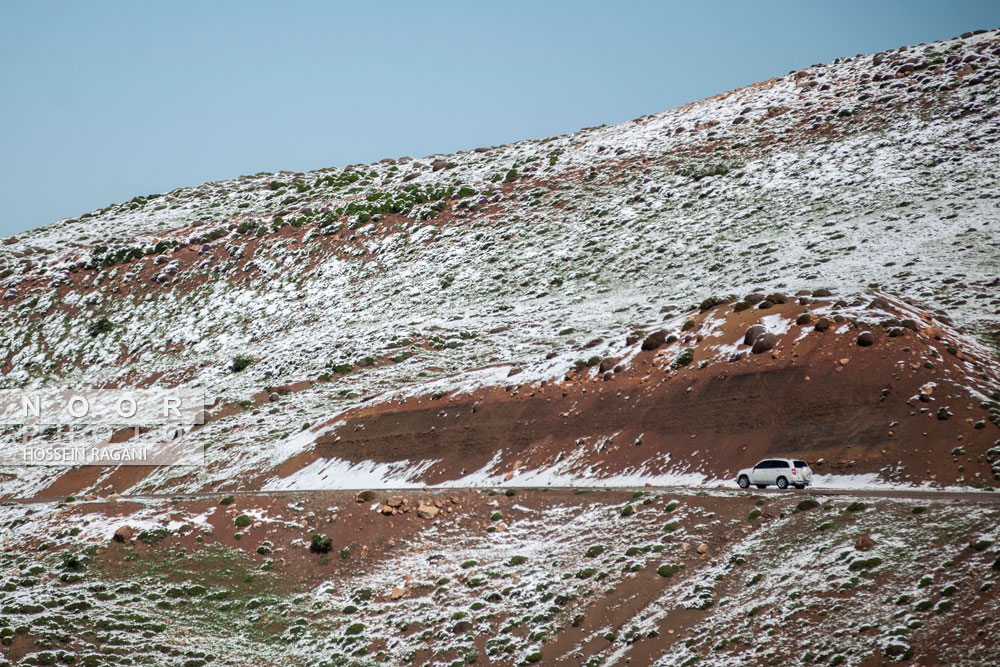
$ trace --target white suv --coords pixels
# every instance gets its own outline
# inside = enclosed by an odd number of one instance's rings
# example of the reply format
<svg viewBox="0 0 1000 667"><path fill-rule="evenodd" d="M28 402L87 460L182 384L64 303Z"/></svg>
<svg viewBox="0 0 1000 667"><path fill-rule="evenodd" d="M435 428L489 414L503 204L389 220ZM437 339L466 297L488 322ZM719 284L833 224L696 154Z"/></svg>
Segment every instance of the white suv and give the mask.
<svg viewBox="0 0 1000 667"><path fill-rule="evenodd" d="M753 483L759 488L765 488L769 485L776 485L783 490L791 485L801 490L812 483L812 471L804 460L783 459L765 459L761 461L752 468L740 470L737 476L737 482L740 487L746 489Z"/></svg>

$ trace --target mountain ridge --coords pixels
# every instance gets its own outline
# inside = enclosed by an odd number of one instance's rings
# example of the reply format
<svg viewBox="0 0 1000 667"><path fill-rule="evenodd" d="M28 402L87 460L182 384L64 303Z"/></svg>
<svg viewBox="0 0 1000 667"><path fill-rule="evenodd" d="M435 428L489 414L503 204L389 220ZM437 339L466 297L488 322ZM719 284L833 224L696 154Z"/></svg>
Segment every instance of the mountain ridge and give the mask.
<svg viewBox="0 0 1000 667"><path fill-rule="evenodd" d="M254 426L263 418L266 443L280 443L302 428L352 408L359 400L409 387L413 395L475 387L478 368L520 369L519 382L557 379L583 358L612 355L628 332L662 325L661 310L681 314L707 297L739 304L741 293L831 293L856 309L873 289L890 293L897 308L912 308L958 327L948 337L960 349L976 345L960 332L964 326L986 341L1000 311L995 211L1000 192L992 175L1000 162L995 105L1000 46L995 31L816 66L623 124L417 161L388 159L361 167L245 177L133 200L88 217L6 240L0 247L4 328L0 336L0 385L29 388L56 382L97 386L199 386L216 405L250 405L190 434L205 443L265 455ZM260 404L286 387L306 382L290 407ZM9 480L12 487L44 488L20 477ZM234 373L238 356L250 366ZM220 482L210 473L200 485Z"/></svg>

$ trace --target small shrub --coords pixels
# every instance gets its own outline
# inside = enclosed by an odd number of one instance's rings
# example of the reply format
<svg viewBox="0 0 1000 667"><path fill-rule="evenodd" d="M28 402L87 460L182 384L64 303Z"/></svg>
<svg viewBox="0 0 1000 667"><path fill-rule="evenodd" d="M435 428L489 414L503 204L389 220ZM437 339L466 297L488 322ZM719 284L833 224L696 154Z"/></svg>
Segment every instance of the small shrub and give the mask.
<svg viewBox="0 0 1000 667"><path fill-rule="evenodd" d="M113 330L114 324L106 317L102 316L91 324L89 331L91 337L95 337L101 334L107 333Z"/></svg>
<svg viewBox="0 0 1000 667"><path fill-rule="evenodd" d="M799 502L795 509L802 511L808 511L820 506L820 503L814 499L810 498L807 498Z"/></svg>
<svg viewBox="0 0 1000 667"><path fill-rule="evenodd" d="M356 635L361 633L364 629L364 625L361 623L354 623L347 627L345 631L345 635Z"/></svg>
<svg viewBox="0 0 1000 667"><path fill-rule="evenodd" d="M250 526L252 522L252 518L246 514L242 514L237 516L235 520L235 526L239 528L244 528Z"/></svg>
<svg viewBox="0 0 1000 667"><path fill-rule="evenodd" d="M227 506L231 504L235 501L235 495L228 495L219 500L219 504L222 505Z"/></svg>
<svg viewBox="0 0 1000 667"><path fill-rule="evenodd" d="M846 507L846 511L851 512L857 512L865 510L867 506L864 502L856 501L851 503Z"/></svg>
<svg viewBox="0 0 1000 667"><path fill-rule="evenodd" d="M593 545L586 551L585 556L588 558L592 558L601 555L606 549L605 545Z"/></svg>
<svg viewBox="0 0 1000 667"><path fill-rule="evenodd" d="M693 361L694 357L694 350L691 348L685 348L678 356L673 364L677 367L681 367L685 366L689 364Z"/></svg>
<svg viewBox="0 0 1000 667"><path fill-rule="evenodd" d="M751 521L756 519L762 516L762 512L758 509L754 509L749 513L748 518Z"/></svg>
<svg viewBox="0 0 1000 667"><path fill-rule="evenodd" d="M878 557L873 557L868 559L860 559L852 562L849 567L849 571L857 571L879 566L884 561Z"/></svg>
<svg viewBox="0 0 1000 667"><path fill-rule="evenodd" d="M314 553L321 554L326 554L330 552L332 548L332 540L330 537L322 535L314 531L311 535L309 550Z"/></svg>
<svg viewBox="0 0 1000 667"><path fill-rule="evenodd" d="M236 372L241 372L251 365L255 360L254 358L247 355L238 355L232 359L231 371Z"/></svg>
<svg viewBox="0 0 1000 667"><path fill-rule="evenodd" d="M663 564L657 568L657 573L662 577L668 578L673 576L677 572L685 566L682 564Z"/></svg>
<svg viewBox="0 0 1000 667"><path fill-rule="evenodd" d="M622 508L619 514L623 517L627 517L633 515L635 511L633 506L629 504Z"/></svg>

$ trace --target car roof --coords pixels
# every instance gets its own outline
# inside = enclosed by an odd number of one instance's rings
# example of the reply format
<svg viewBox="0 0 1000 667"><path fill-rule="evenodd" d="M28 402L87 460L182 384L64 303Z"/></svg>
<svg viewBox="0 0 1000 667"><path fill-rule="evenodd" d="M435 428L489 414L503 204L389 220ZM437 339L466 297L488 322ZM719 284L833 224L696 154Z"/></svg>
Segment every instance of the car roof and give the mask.
<svg viewBox="0 0 1000 667"><path fill-rule="evenodd" d="M758 463L765 461L773 461L771 460L783 461L794 462L795 460L799 460L805 462L803 458L794 458L772 457L761 459Z"/></svg>

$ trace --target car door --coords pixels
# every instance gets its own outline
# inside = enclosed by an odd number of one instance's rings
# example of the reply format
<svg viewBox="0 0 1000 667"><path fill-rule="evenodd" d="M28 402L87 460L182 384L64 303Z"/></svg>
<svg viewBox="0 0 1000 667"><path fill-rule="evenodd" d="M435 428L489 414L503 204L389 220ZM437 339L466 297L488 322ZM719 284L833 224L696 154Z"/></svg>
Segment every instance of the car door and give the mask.
<svg viewBox="0 0 1000 667"><path fill-rule="evenodd" d="M773 480L769 480L771 469L769 460L762 460L754 468L752 472L752 484L768 484L773 483Z"/></svg>
<svg viewBox="0 0 1000 667"><path fill-rule="evenodd" d="M776 460L773 462L774 466L772 473L773 483L777 483L778 477L784 476L789 485L793 484L796 481L793 477L791 467L787 461L783 460Z"/></svg>

